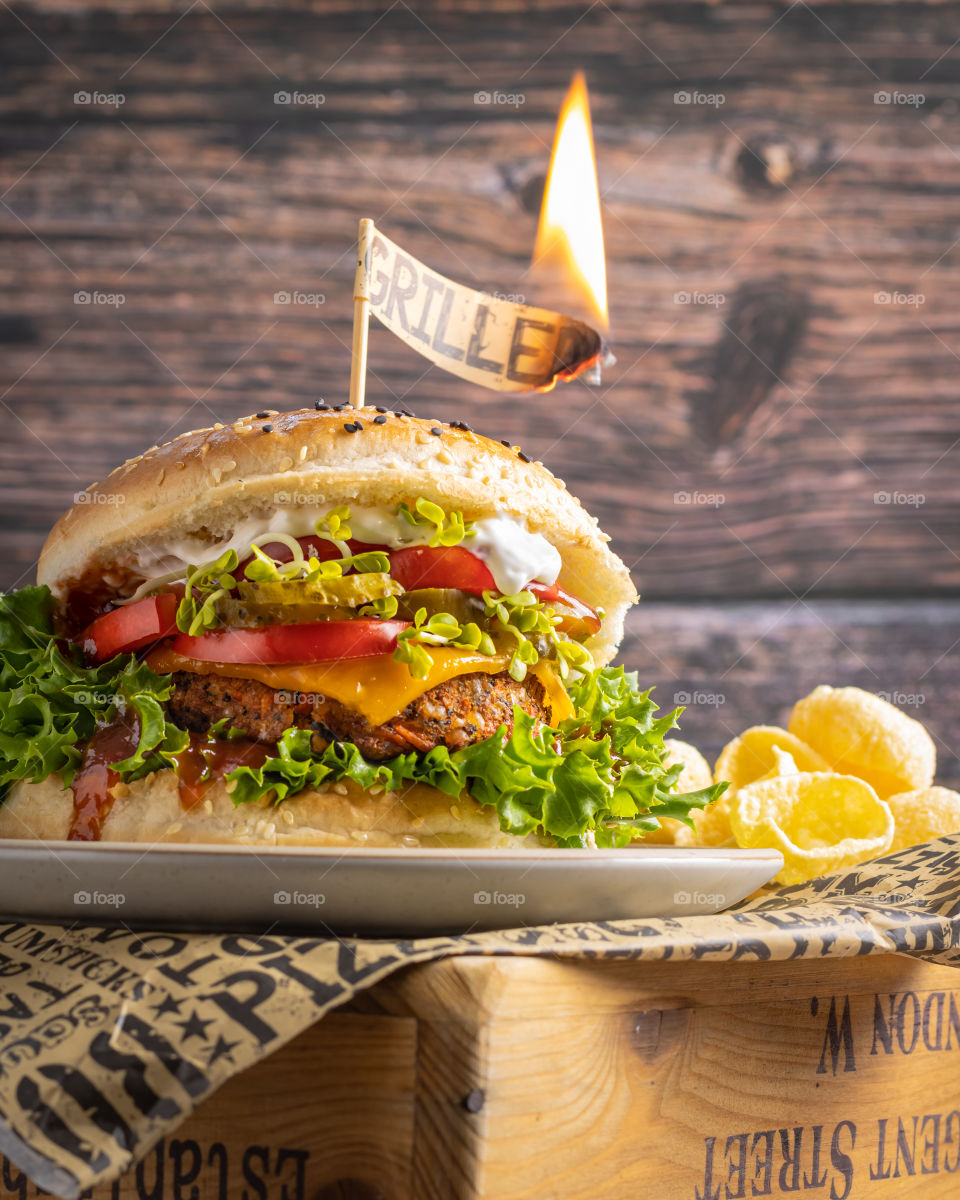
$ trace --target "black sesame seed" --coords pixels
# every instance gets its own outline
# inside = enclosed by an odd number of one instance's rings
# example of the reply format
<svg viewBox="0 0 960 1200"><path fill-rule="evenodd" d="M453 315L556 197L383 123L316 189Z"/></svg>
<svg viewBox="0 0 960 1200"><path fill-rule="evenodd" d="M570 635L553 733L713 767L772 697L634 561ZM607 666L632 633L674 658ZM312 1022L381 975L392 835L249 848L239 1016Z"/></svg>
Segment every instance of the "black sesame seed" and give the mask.
<svg viewBox="0 0 960 1200"><path fill-rule="evenodd" d="M350 433L354 433L358 431L356 424L349 422L343 424L343 428L346 432Z"/></svg>
<svg viewBox="0 0 960 1200"><path fill-rule="evenodd" d="M273 432L274 428L272 424L265 424L262 428L262 432L269 433Z"/></svg>
<svg viewBox="0 0 960 1200"><path fill-rule="evenodd" d="M505 447L510 448L511 444L507 439L501 439L499 444Z"/></svg>
<svg viewBox="0 0 960 1200"><path fill-rule="evenodd" d="M466 422L460 421L450 422L451 427L465 432L472 432L471 427Z"/></svg>
<svg viewBox="0 0 960 1200"><path fill-rule="evenodd" d="M315 401L315 409L318 411L329 411L329 406L320 400Z"/></svg>
<svg viewBox="0 0 960 1200"><path fill-rule="evenodd" d="M380 414L384 414L388 412L387 408L377 406L375 411Z"/></svg>
<svg viewBox="0 0 960 1200"><path fill-rule="evenodd" d="M356 431L363 431L364 427L362 423L358 418L354 422L354 426Z"/></svg>
<svg viewBox="0 0 960 1200"><path fill-rule="evenodd" d="M518 457L521 461L525 463L529 463L530 461L529 457L522 452L523 451L518 451Z"/></svg>
<svg viewBox="0 0 960 1200"><path fill-rule="evenodd" d="M431 435L438 436L442 436L442 429L437 426L432 426L429 431Z"/></svg>
<svg viewBox="0 0 960 1200"><path fill-rule="evenodd" d="M345 404L340 404L338 405L332 406L332 411L337 412L342 412L346 406Z"/></svg>
<svg viewBox="0 0 960 1200"><path fill-rule="evenodd" d="M386 424L387 420L386 415L380 415L375 417L373 421L374 425L381 425Z"/></svg>
<svg viewBox="0 0 960 1200"><path fill-rule="evenodd" d="M256 419L265 419L270 416L270 413L266 411L261 411L256 414Z"/></svg>

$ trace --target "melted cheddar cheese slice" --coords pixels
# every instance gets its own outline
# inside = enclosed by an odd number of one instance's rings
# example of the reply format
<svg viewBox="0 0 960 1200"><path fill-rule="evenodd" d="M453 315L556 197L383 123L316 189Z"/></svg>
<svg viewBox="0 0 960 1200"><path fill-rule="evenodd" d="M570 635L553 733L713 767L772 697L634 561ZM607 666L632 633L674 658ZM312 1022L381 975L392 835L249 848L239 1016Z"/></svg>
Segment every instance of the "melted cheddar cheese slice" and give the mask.
<svg viewBox="0 0 960 1200"><path fill-rule="evenodd" d="M373 726L384 725L424 693L457 676L478 672L494 674L505 671L509 660L507 655L487 656L462 650L446 648L425 648L431 660L431 667L425 679L414 678L405 664L396 661L389 655L304 665L227 664L201 661L181 656L166 647L159 647L147 656L146 662L151 669L162 674L178 671L253 680L275 689L292 692L322 694L358 712ZM573 714L572 704L551 663L540 662L530 669L544 687L553 725Z"/></svg>

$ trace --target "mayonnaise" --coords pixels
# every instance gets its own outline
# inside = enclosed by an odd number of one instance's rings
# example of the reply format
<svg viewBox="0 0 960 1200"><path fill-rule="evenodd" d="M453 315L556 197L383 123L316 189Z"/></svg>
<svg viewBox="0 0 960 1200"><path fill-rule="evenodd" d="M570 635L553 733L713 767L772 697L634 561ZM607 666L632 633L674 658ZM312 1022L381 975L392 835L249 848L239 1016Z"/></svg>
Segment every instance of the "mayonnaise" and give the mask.
<svg viewBox="0 0 960 1200"><path fill-rule="evenodd" d="M542 535L530 532L524 525L507 516L498 516L479 520L475 526L476 534L463 544L486 563L501 593L508 594L516 593L532 581L552 584L556 582L562 565L561 556L555 547Z"/></svg>
<svg viewBox="0 0 960 1200"><path fill-rule="evenodd" d="M530 581L555 584L562 565L560 554L546 538L527 529L524 523L511 516L499 515L476 521L473 534L462 545L486 563L500 592L506 594L518 592ZM147 581L213 560L229 549L234 549L243 558L253 539L268 533L282 533L297 538L313 534L317 521L329 511L330 505L316 506L298 505L278 508L238 523L230 538L213 544L202 538L169 539L151 552L141 552L135 565ZM412 525L396 512L382 507L351 507L349 523L355 540L397 548L427 544L433 531L431 527Z"/></svg>

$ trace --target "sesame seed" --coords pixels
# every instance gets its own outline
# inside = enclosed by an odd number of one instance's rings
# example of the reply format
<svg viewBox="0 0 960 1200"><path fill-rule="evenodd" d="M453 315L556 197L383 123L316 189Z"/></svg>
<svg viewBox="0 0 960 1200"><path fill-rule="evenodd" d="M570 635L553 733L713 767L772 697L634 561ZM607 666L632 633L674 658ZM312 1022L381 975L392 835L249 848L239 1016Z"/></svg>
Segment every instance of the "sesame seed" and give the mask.
<svg viewBox="0 0 960 1200"><path fill-rule="evenodd" d="M429 431L431 435L437 436L441 436L442 432L441 428L437 426L432 426Z"/></svg>
<svg viewBox="0 0 960 1200"><path fill-rule="evenodd" d="M518 451L518 457L521 461L525 463L529 463L530 461L529 457L522 452L523 451Z"/></svg>
<svg viewBox="0 0 960 1200"><path fill-rule="evenodd" d="M272 424L265 424L262 428L262 432L269 433L273 432L274 428Z"/></svg>
<svg viewBox="0 0 960 1200"><path fill-rule="evenodd" d="M363 431L364 427L362 422L358 419L354 420L354 424L356 431Z"/></svg>
<svg viewBox="0 0 960 1200"><path fill-rule="evenodd" d="M347 422L343 424L343 429L347 432L352 434L358 431L357 425L351 422Z"/></svg>
<svg viewBox="0 0 960 1200"><path fill-rule="evenodd" d="M388 412L387 408L377 406L375 410L377 413L384 414Z"/></svg>
<svg viewBox="0 0 960 1200"><path fill-rule="evenodd" d="M329 406L322 401L318 399L315 403L315 409L318 411L329 411Z"/></svg>
<svg viewBox="0 0 960 1200"><path fill-rule="evenodd" d="M266 411L261 411L256 414L256 419L265 419L269 417L270 413Z"/></svg>
<svg viewBox="0 0 960 1200"><path fill-rule="evenodd" d="M505 447L510 448L510 442L506 439L501 439L499 443L500 444Z"/></svg>
<svg viewBox="0 0 960 1200"><path fill-rule="evenodd" d="M451 427L466 432L472 432L471 428L465 421L456 421L450 423Z"/></svg>
<svg viewBox="0 0 960 1200"><path fill-rule="evenodd" d="M374 425L381 425L386 424L387 420L386 415L380 415L375 417L373 421Z"/></svg>
<svg viewBox="0 0 960 1200"><path fill-rule="evenodd" d="M332 411L337 412L342 412L346 405L344 404L340 404L338 405L332 406Z"/></svg>

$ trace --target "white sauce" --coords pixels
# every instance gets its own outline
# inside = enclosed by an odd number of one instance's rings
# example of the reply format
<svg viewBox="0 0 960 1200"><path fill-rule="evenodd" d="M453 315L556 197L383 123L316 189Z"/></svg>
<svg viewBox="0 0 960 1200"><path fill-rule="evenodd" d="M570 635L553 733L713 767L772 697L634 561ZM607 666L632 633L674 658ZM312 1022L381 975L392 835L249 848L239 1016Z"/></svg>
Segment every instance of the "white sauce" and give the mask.
<svg viewBox="0 0 960 1200"><path fill-rule="evenodd" d="M499 590L506 594L516 593L531 581L552 584L556 582L562 565L561 556L554 546L541 535L530 532L525 526L505 515L480 520L475 524L476 534L463 544L484 561L493 575Z"/></svg>
<svg viewBox="0 0 960 1200"><path fill-rule="evenodd" d="M527 529L524 523L504 514L476 521L474 534L462 544L486 563L500 592L507 594L515 593L530 582L555 583L562 565L561 556L546 538ZM228 549L234 549L243 557L252 540L266 533L282 533L297 538L313 533L317 521L329 511L330 505L298 507L279 507L267 516L261 515L239 523L230 539L213 544L198 538L172 539L160 545L153 553L141 555L136 567L148 580L212 560ZM384 507L370 508L350 507L350 526L356 540L397 548L428 544L432 528L411 525L401 516Z"/></svg>

